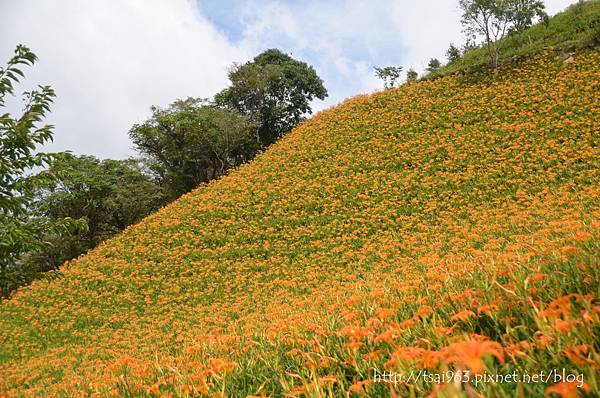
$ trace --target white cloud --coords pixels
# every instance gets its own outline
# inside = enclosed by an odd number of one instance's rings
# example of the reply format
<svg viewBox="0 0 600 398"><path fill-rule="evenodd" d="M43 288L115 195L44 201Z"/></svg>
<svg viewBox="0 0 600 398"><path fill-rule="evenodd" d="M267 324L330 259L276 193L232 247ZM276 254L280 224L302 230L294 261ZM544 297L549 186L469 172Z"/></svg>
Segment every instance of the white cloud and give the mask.
<svg viewBox="0 0 600 398"><path fill-rule="evenodd" d="M184 0L145 1L141 0L120 1L116 0L88 1L67 0L55 1L39 1L21 0L2 4L3 23L0 27L1 54L3 60L8 58L16 43L26 44L39 56L40 62L27 72L27 81L52 85L58 95L49 121L56 125L55 143L49 146L52 150L72 149L77 153L87 153L102 157L124 157L133 154L127 132L133 123L142 121L148 117L150 104L165 106L175 99L188 96L209 97L226 85L226 67L236 60L247 56L244 51L228 42L200 14L194 3Z"/></svg>
<svg viewBox="0 0 600 398"><path fill-rule="evenodd" d="M390 13L398 29L397 33L406 47L406 52L403 62L407 69L412 67L419 72L423 72L431 58L437 58L445 62L445 52L451 42L458 46L463 40L460 24L460 15L456 0L436 1L409 0L401 4L395 2Z"/></svg>

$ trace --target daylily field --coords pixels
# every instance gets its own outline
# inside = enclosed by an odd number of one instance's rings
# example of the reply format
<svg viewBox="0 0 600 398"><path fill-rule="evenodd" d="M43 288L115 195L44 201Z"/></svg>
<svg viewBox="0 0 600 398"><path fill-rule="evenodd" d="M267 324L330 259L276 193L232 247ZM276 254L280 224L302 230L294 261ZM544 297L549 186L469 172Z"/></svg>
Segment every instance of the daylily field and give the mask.
<svg viewBox="0 0 600 398"><path fill-rule="evenodd" d="M594 48L578 51L569 59L552 50L503 66L499 73L459 74L350 99L309 119L250 163L194 191L48 277L21 289L0 306L0 396L224 396L349 397L370 396L516 397L599 396L600 387L600 53ZM548 373L554 370L580 376L580 381L551 379L537 382L475 382L475 376ZM396 375L395 381L385 380L384 373ZM454 376L449 380L435 380L440 375Z"/></svg>

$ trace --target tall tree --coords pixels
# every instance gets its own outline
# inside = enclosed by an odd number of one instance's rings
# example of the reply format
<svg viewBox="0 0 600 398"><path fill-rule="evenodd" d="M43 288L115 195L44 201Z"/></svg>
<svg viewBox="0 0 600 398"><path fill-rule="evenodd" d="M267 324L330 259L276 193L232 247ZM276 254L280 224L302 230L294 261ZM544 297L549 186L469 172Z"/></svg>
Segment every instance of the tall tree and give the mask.
<svg viewBox="0 0 600 398"><path fill-rule="evenodd" d="M498 67L500 53L503 38L510 32L520 31L531 25L537 19L547 20L547 15L544 11L545 6L542 0L459 0L459 4L462 14L461 22L465 31L470 38L483 37L488 49L491 64L496 68Z"/></svg>
<svg viewBox="0 0 600 398"><path fill-rule="evenodd" d="M306 115L312 112L310 103L315 97L322 100L328 95L322 80L317 74L313 67L303 62L296 60L276 49L269 49L255 57L252 61L242 64L235 64L229 72L230 86L216 95L215 100L217 104L250 117L257 125L256 138L263 148L271 144L297 125Z"/></svg>
<svg viewBox="0 0 600 398"><path fill-rule="evenodd" d="M41 173L34 177L29 176L32 169L42 167L50 163L55 156L42 152L36 152L36 147L50 141L53 136L53 126L42 124L55 95L50 86L40 86L35 90L23 93L24 105L21 115L13 116L7 112L0 112L0 296L5 296L17 286L27 282L31 276L21 268L21 257L25 253L41 249L45 244L41 237L43 231L63 231L83 226L70 219L62 219L51 222L30 217L28 211L36 185L52 178L49 173ZM26 46L18 45L13 56L4 67L0 67L0 108L5 108L5 95L14 95L14 86L24 74L21 66L32 66L38 58Z"/></svg>
<svg viewBox="0 0 600 398"><path fill-rule="evenodd" d="M168 199L173 199L195 188L199 184L221 176L225 171L246 161L256 153L257 144L252 134L256 128L249 117L240 115L235 112L209 104L204 100L190 98L175 102L165 109L152 107L152 117L144 123L133 126L129 133L138 151L147 156L153 170L158 176L165 189Z"/></svg>

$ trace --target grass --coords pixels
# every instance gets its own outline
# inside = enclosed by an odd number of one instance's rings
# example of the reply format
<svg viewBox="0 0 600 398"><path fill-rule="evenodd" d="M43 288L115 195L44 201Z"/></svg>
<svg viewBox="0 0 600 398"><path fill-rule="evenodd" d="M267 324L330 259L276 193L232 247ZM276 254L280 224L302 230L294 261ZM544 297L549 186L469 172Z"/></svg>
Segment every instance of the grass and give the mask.
<svg viewBox="0 0 600 398"><path fill-rule="evenodd" d="M36 281L0 304L0 396L219 396L328 397L369 396L511 397L599 395L600 343L600 148L598 95L600 78L600 55L596 48L578 49L569 64L551 50L500 68L498 75L449 76L351 99L308 120L252 162L196 190L62 268L57 277ZM474 383L482 374L530 376L555 370L583 378L569 383L555 378L535 382ZM412 375L411 380L396 384L376 382L375 372ZM459 377L457 382L435 383L440 375Z"/></svg>

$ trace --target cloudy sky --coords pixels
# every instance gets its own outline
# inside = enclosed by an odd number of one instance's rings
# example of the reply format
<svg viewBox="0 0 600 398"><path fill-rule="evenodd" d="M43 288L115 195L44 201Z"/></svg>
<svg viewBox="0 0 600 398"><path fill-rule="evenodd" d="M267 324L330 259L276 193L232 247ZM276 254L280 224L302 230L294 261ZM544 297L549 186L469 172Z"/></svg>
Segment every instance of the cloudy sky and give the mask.
<svg viewBox="0 0 600 398"><path fill-rule="evenodd" d="M227 85L227 68L234 62L244 62L267 48L278 48L314 66L330 93L326 101L314 103L314 110L328 107L349 96L378 89L382 84L373 76L373 66L400 65L422 71L430 57L443 58L449 43L463 44L456 0L152 0L0 0L0 63L11 56L17 42L28 46L39 56L39 64L26 71L27 80L18 89L27 90L38 84L50 84L58 94L49 121L55 125L55 140L47 150L70 150L77 154L91 154L99 157L124 158L135 154L127 134L132 125L148 118L150 105L165 106L177 99L190 96L206 98L211 97ZM576 0L546 0L550 15L559 11ZM9 110L16 113L22 106L17 97L9 103Z"/></svg>

